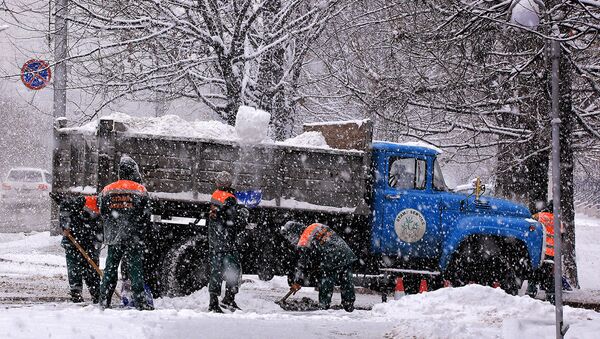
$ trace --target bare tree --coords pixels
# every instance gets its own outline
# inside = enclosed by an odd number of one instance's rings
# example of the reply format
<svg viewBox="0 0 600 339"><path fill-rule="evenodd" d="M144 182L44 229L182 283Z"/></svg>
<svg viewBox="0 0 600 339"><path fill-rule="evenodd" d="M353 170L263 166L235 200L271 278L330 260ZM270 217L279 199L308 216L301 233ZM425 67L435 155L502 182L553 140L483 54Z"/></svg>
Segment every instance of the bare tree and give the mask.
<svg viewBox="0 0 600 339"><path fill-rule="evenodd" d="M234 124L238 107L243 104L259 106L273 112L273 120L276 137L283 138L288 134L293 115L294 95L299 72L311 42L315 40L329 20L340 11L337 0L315 2L308 0L221 1L205 0L196 1L178 0L159 1L147 0L132 4L128 2L100 2L84 0L72 0L69 19L72 24L71 32L83 38L71 50L71 59L78 64L76 70L86 81L78 85L102 95L104 105L123 97L136 98L152 97L154 92L160 92L166 100L182 97L198 100L230 124Z"/></svg>

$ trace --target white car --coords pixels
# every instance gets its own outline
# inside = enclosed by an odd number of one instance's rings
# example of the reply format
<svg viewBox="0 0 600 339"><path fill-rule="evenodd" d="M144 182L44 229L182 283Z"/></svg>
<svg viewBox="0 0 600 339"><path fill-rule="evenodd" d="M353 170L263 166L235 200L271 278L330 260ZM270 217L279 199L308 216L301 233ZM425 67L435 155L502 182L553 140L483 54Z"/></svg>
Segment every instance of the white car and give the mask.
<svg viewBox="0 0 600 339"><path fill-rule="evenodd" d="M12 168L8 173L0 188L0 202L3 205L23 205L23 206L44 204L50 201L49 196L52 180L51 175L47 170L36 168Z"/></svg>

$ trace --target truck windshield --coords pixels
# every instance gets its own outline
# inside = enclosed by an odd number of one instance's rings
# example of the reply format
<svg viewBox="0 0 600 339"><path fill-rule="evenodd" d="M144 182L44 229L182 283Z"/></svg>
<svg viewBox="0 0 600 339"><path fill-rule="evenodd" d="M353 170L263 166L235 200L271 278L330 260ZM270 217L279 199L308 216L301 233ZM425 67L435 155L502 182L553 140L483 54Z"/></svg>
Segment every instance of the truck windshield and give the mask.
<svg viewBox="0 0 600 339"><path fill-rule="evenodd" d="M438 161L437 158L434 162L433 184L433 188L436 190L441 191L448 191L448 188L445 182L441 168Z"/></svg>

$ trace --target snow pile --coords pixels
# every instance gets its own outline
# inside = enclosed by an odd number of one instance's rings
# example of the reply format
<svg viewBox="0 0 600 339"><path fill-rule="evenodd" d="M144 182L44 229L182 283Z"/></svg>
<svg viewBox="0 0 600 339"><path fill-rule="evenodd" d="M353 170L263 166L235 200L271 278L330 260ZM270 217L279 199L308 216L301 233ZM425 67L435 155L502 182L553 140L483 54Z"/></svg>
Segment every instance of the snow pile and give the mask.
<svg viewBox="0 0 600 339"><path fill-rule="evenodd" d="M122 123L127 127L128 131L143 134L170 136L181 136L193 138L203 138L227 140L236 140L237 138L233 127L217 121L188 121L174 115L167 115L159 117L133 117L123 113L117 112L101 118L103 120L114 120ZM76 129L83 132L95 132L98 125L98 121L93 121Z"/></svg>
<svg viewBox="0 0 600 339"><path fill-rule="evenodd" d="M271 116L269 113L249 106L240 106L236 117L235 130L239 139L244 142L251 143L259 143L268 140L268 129Z"/></svg>
<svg viewBox="0 0 600 339"><path fill-rule="evenodd" d="M284 312L274 301L280 299L289 289L286 277L279 276L270 281L260 281L255 275L243 275L243 283L235 300L243 310L223 315L207 313L209 294L206 287L186 297L155 299L156 311L149 312L121 309L100 311L94 306L82 306L64 302L44 303L32 305L14 304L6 299L0 302L0 338L70 338L74 337L163 338L184 338L195 332L207 338L295 338L304 339L329 337L366 338L554 338L554 307L548 303L526 297L516 297L505 294L502 290L474 285L458 288L447 288L422 294L405 296L401 300L380 304L378 294L357 294L357 306L374 306L372 311L358 310L352 313L336 310L305 312ZM39 296L53 295L66 297L68 292L63 250L59 247L60 237L45 232L28 235L0 233L0 276L11 293L3 292L5 296L28 296L22 289L23 276L37 288L31 292ZM600 327L600 313L588 310L565 307L564 312L565 325L571 325L566 338L596 338ZM316 301L318 294L313 288L303 288L290 299L309 297ZM584 249L597 248L598 233L589 231L590 243L580 243ZM43 282L58 282L60 289L54 288L48 292ZM582 267L582 272L598 271L590 262L584 262L591 267ZM597 230L598 220L589 218L590 230ZM336 292L333 297L333 305L340 305L340 295ZM578 218L577 228L579 232L582 218ZM63 278L50 280L58 274Z"/></svg>
<svg viewBox="0 0 600 339"><path fill-rule="evenodd" d="M598 244L600 240L600 219L586 216L582 214L576 214L575 220L576 228L576 251L579 280L582 290L577 292L582 293L583 289L589 289L600 290L600 248ZM582 300L587 296L581 295Z"/></svg>
<svg viewBox="0 0 600 339"><path fill-rule="evenodd" d="M133 117L126 114L117 112L103 117L100 119L117 121L124 124L129 132L135 133L155 135L213 139L219 140L238 141L251 144L261 143L268 144L274 143L268 136L270 114L264 111L247 106L241 106L238 111L235 127L214 120L206 121L188 121L174 115L167 115L160 117ZM310 131L275 144L283 145L314 148L330 149L321 132ZM95 120L80 127L72 129L82 133L91 134L96 133L99 121Z"/></svg>
<svg viewBox="0 0 600 339"><path fill-rule="evenodd" d="M322 148L329 149L331 148L327 143L322 133L317 131L308 131L310 132L305 132L295 137L294 137L278 143L282 145L307 147L316 148Z"/></svg>
<svg viewBox="0 0 600 339"><path fill-rule="evenodd" d="M0 254L29 253L33 252L37 250L58 245L63 237L59 236L50 236L50 232L41 232L37 233L28 234L22 233L0 233Z"/></svg>
<svg viewBox="0 0 600 339"><path fill-rule="evenodd" d="M422 294L407 296L397 301L375 305L372 312L376 315L395 319L396 327L389 333L389 337L398 338L410 337L425 338L550 338L554 336L554 308L551 304L527 297L511 296L501 290L477 285L470 285L462 288L448 288ZM593 338L600 329L600 314L594 311L564 307L564 323L571 326L568 335L579 338Z"/></svg>

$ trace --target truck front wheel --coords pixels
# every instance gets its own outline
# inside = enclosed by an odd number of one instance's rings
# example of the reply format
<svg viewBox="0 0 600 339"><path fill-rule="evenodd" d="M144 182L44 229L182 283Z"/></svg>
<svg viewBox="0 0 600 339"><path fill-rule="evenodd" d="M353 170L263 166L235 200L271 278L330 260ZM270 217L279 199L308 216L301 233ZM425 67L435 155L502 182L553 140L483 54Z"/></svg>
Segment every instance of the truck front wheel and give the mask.
<svg viewBox="0 0 600 339"><path fill-rule="evenodd" d="M161 283L162 294L171 297L188 295L200 289L208 284L210 271L209 270L209 262L207 253L206 238L203 236L198 236L174 246L167 254L163 262L162 270L160 279Z"/></svg>
<svg viewBox="0 0 600 339"><path fill-rule="evenodd" d="M492 238L484 238L473 241L469 241L463 244L455 255L453 261L449 267L447 275L454 286L461 286L470 283L475 283L486 286L493 286L497 284L506 292L515 296L522 283L516 266L510 256L502 250L503 246Z"/></svg>

